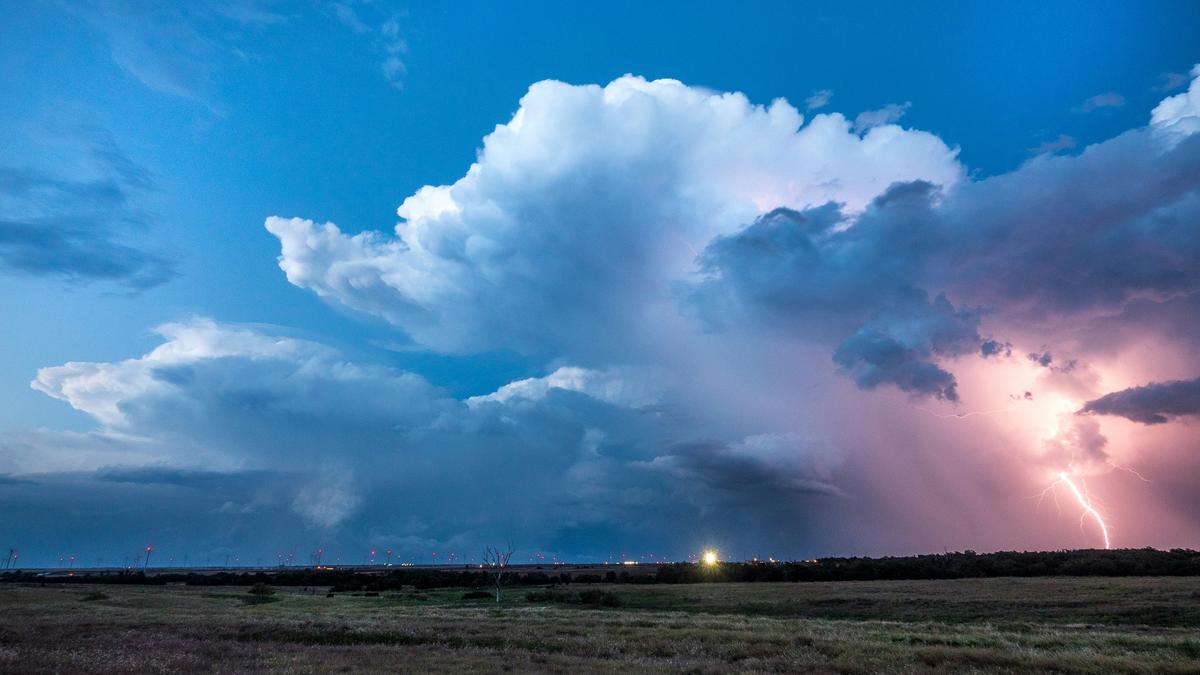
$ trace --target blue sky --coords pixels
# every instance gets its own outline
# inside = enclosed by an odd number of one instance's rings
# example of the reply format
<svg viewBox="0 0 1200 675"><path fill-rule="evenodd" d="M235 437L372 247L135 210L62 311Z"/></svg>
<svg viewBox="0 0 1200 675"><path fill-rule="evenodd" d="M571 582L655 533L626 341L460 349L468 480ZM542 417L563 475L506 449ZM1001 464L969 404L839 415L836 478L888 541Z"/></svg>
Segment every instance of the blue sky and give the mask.
<svg viewBox="0 0 1200 675"><path fill-rule="evenodd" d="M636 249L636 233L598 239L561 234L588 226L554 212L624 214L613 202L637 197L601 180L577 197L571 188L611 168L610 157L538 197L514 190L511 217L545 225L460 280L442 258L388 268L393 252L369 248L361 260L298 243L316 230L263 228L269 216L337 223L340 236L392 230L398 206L424 186L452 185L480 155L484 137L510 121L532 84L545 80L603 86L625 75L679 80L693 92L739 92L759 107L783 98L803 116L841 112L859 136L895 127L907 154L870 160L889 181L929 181L950 196L957 223L986 222L1008 200L988 193L999 182L1036 184L1041 159L1047 186L1072 170L1062 161L1104 142L1115 158L1128 131L1146 128L1159 102L1186 90L1198 60L1196 3L759 3L751 5L644 3L278 3L232 0L213 4L8 2L0 35L0 169L4 170L0 256L0 451L11 454L0 470L27 487L6 502L32 514L63 481L83 481L98 501L86 508L117 514L130 490L228 478L233 487L215 508L192 493L167 495L174 518L205 512L206 533L176 546L215 551L249 549L254 530L297 510L307 519L291 548L327 539L353 550L408 538L414 548L475 545L486 526L456 518L407 530L362 483L377 466L337 444L343 429L377 429L358 440L381 455L416 441L389 438L397 423L349 412L328 422L329 440L312 455L349 458L324 472L345 478L344 517L316 516L294 497L267 497L291 462L243 450L247 442L145 419L117 424L57 385L30 387L42 367L135 360L169 340L154 329L169 323L211 347L203 322L297 341L311 369L346 363L413 374L437 391L419 405L452 406L526 378L628 367L659 372L697 372L645 344L626 344L586 317L660 317L661 305L638 309L623 303L623 289L650 274L586 278L617 263L581 255L590 248L616 256ZM692 287L674 258L653 268L672 271L670 296L705 336L759 319L767 326L751 337L674 342L709 363L749 349L794 357L839 407L856 396L896 396L878 405L911 409L913 396L957 402L952 371L921 359L910 373L887 373L860 352L875 335L922 323L917 306L984 338L968 310L985 307L999 344L1021 319L1003 312L1017 284L976 296L956 290L950 273L845 313L852 325L804 317L717 315L779 290L713 283ZM518 520L499 527L531 532L527 546L596 557L628 545L642 552L661 539L674 555L741 530L786 504L813 515L790 531L757 532L758 540L802 552L892 552L933 542L885 538L864 525L872 508L890 508L857 466L872 454L842 449L837 460L804 463L800 504L728 497L740 506L715 517L713 503L688 502L678 486L620 477L625 492L672 493L668 520L629 533L613 513L598 513L562 530ZM718 391L759 404L683 436L593 405L623 401L636 384L546 385L547 391L588 392L593 402L568 401L559 409L499 414L495 420L530 418L521 434L583 445L629 436L598 452L703 482L710 471L732 476L780 444L871 445L871 438L839 439L802 414L792 423L766 412L783 399L811 408L798 387L755 388L751 376L706 376L713 396L664 394L674 411L705 420ZM1022 335L1017 351L1070 351L1097 370L1081 402L1151 381L1106 364L1134 342L1098 352L1058 325ZM731 281L770 262L740 259L751 232L713 223L681 235L701 265ZM852 166L829 180L844 186L812 198L802 190L743 214L743 226L777 205L804 211L828 199L843 202L839 218L884 223L899 216L864 209L887 185L861 192ZM94 542L37 542L30 526L9 525L31 555L52 557L71 546L115 554L127 540L166 536L162 523L112 516ZM1120 301L1192 292L1194 237L1168 235L1181 255L1120 287ZM1026 541L997 524L973 519L951 535L954 544L978 549L1055 544L1066 526ZM472 441L425 438L465 454L428 465L427 480L483 466L467 447L487 447L487 422L463 418ZM1184 344L1160 361L1170 368L1132 367L1158 382L1200 376ZM197 453L63 450L72 431L86 444L194 444ZM1163 505L1163 528L1134 543L1175 544L1196 533L1173 525L1188 508ZM242 492L255 489L276 512L230 526L218 514L251 507ZM188 473L186 478L121 483L102 477L141 466ZM778 176L787 160L767 137L746 162ZM546 115L585 137L592 128L554 107L565 90L545 94ZM425 235L445 246L459 245L435 212ZM277 259L290 240L296 243L301 271L282 272ZM834 538L808 534L839 518L854 524ZM915 351L958 360L968 348L941 350L937 341ZM478 189L481 200L504 205L497 180ZM396 384L363 375L362 389L388 394ZM878 267L849 267L834 274L874 279ZM670 206L671 218L690 218L698 200ZM1078 283L1107 299L1099 272ZM37 463L14 449L27 453L64 452L63 459ZM236 420L205 413L203 423L238 429ZM1021 481L979 488L1012 497ZM609 144L633 143L617 120ZM706 147L709 139L681 136L672 143ZM383 264L378 278L346 268ZM785 278L829 288L830 277ZM951 493L979 476L964 468ZM947 441L915 430L920 445ZM270 444L273 430L264 426L254 443ZM203 396L171 403L193 411ZM925 505L908 510L915 532ZM1065 296L1046 312L1076 308ZM564 476L601 469L560 466ZM220 359L259 359L234 349ZM406 504L416 518L433 503ZM148 415L145 401L120 402ZM858 489L853 507L835 502ZM679 329L672 318L655 336ZM1145 281L1171 278L1170 289ZM945 292L948 311L932 298Z"/></svg>

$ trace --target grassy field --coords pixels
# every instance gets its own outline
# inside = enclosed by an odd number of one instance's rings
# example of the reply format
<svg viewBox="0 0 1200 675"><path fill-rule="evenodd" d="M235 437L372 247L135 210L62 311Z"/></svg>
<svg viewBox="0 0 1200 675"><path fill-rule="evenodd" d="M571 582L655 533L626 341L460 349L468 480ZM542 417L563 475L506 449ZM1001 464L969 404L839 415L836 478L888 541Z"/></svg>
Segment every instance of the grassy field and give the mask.
<svg viewBox="0 0 1200 675"><path fill-rule="evenodd" d="M595 586L616 595L619 608L526 600L527 589L508 589L503 607L481 599L464 600L462 590L406 591L378 596L305 594L296 589L279 589L271 602L254 604L244 588L49 585L0 585L0 671L7 672L422 672L758 672L1135 672L1200 673L1200 577L1168 578L1063 578L817 583Z"/></svg>

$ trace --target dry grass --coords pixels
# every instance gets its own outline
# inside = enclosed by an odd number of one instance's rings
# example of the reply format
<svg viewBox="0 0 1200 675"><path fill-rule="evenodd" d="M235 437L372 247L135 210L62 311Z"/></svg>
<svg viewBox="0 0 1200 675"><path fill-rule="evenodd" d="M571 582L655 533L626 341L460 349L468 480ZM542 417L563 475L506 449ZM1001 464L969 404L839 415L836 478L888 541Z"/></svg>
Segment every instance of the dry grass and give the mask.
<svg viewBox="0 0 1200 675"><path fill-rule="evenodd" d="M621 595L622 609L526 603L522 589L511 589L499 610L486 601L463 600L461 589L371 597L307 595L281 588L275 603L245 604L245 588L0 586L0 672L351 672L412 671L655 672L961 672L1200 673L1200 578L1144 578L1140 579L1004 579L927 582L657 586L605 586Z"/></svg>

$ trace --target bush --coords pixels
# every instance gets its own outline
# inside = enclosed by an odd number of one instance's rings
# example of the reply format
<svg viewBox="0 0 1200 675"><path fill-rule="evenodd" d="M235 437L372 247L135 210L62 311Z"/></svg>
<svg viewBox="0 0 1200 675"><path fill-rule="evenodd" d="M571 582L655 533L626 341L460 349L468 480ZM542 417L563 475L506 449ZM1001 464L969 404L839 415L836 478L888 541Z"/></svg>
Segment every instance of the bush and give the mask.
<svg viewBox="0 0 1200 675"><path fill-rule="evenodd" d="M462 594L462 600L494 599L494 595L492 592L479 590L469 591Z"/></svg>
<svg viewBox="0 0 1200 675"><path fill-rule="evenodd" d="M273 597L275 593L275 589L271 586L265 583L260 582L253 585L248 591L249 597L243 599L244 603L248 605L261 604L274 602L279 599Z"/></svg>

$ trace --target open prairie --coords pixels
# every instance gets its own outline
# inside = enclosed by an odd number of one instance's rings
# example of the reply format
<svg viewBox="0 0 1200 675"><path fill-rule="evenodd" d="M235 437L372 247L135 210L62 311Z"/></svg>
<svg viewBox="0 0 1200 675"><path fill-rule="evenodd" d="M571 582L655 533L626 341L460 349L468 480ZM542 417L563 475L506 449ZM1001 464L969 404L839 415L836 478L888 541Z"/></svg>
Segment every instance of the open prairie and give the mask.
<svg viewBox="0 0 1200 675"><path fill-rule="evenodd" d="M652 585L610 584L508 589L500 608L487 598L464 599L463 589L408 590L378 594L326 594L325 589L278 588L265 602L240 587L37 585L0 585L0 670L7 672L402 672L664 672L965 672L1200 673L1200 577L1061 578L801 583Z"/></svg>

